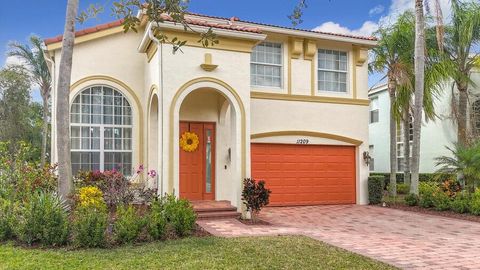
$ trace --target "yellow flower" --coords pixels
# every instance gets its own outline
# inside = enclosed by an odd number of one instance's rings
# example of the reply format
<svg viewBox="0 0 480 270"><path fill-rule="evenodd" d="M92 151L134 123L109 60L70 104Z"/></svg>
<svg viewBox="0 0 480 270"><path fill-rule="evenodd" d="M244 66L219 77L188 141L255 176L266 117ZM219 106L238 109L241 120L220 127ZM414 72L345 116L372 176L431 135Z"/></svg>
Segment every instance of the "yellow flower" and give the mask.
<svg viewBox="0 0 480 270"><path fill-rule="evenodd" d="M103 207L106 205L105 204L102 191L98 188L93 186L86 186L88 187L84 187L80 188L78 197L79 199L79 205L82 207L91 207L98 208Z"/></svg>
<svg viewBox="0 0 480 270"><path fill-rule="evenodd" d="M193 132L184 132L181 136L179 144L182 149L187 152L193 152L197 149L199 144L199 140L198 135Z"/></svg>

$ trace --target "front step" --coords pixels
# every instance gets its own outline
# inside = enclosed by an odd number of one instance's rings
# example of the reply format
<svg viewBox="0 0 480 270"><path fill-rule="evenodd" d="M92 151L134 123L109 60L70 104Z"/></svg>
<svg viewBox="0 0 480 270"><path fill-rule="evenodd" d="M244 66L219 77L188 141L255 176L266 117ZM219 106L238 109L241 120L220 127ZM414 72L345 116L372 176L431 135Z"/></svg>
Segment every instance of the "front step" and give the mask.
<svg viewBox="0 0 480 270"><path fill-rule="evenodd" d="M233 206L227 201L194 201L192 203L198 219L211 219L234 218L238 218L241 214L237 212L237 208Z"/></svg>

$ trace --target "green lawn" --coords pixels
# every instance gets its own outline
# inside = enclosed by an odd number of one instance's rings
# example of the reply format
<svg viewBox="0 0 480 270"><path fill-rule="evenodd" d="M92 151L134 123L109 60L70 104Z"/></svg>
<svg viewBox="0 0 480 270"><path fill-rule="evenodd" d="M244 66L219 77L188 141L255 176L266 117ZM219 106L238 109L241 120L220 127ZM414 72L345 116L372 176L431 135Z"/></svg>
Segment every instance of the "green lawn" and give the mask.
<svg viewBox="0 0 480 270"><path fill-rule="evenodd" d="M306 237L296 236L286 236L282 237L259 237L226 239L213 237L193 238L108 249L74 250L58 249L46 250L15 247L11 244L0 245L0 269L283 269L395 269L392 267L375 261L325 244Z"/></svg>

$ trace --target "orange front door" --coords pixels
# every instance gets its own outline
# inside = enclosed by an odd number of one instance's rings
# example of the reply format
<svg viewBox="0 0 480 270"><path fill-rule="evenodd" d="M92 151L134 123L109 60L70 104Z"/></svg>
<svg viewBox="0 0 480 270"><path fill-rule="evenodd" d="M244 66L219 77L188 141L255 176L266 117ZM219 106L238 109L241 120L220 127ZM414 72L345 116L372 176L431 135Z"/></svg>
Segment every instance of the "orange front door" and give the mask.
<svg viewBox="0 0 480 270"><path fill-rule="evenodd" d="M187 152L180 148L180 197L191 200L215 200L215 125L214 123L186 122L180 122L180 136L185 132L193 132L198 136L199 140L198 148L192 152Z"/></svg>

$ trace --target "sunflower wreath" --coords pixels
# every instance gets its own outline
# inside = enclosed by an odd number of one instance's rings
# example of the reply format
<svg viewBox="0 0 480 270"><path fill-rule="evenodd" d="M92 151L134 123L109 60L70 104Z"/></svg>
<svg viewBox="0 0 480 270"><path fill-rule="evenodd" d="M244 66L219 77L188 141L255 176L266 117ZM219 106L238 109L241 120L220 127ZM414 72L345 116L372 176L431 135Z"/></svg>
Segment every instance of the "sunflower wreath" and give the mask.
<svg viewBox="0 0 480 270"><path fill-rule="evenodd" d="M185 132L181 135L180 142L180 146L182 149L183 150L187 152L193 152L198 149L199 141L198 135L193 132Z"/></svg>

